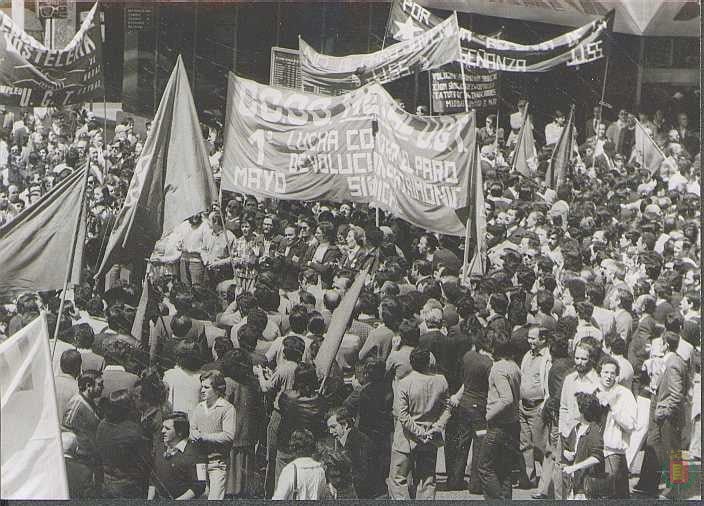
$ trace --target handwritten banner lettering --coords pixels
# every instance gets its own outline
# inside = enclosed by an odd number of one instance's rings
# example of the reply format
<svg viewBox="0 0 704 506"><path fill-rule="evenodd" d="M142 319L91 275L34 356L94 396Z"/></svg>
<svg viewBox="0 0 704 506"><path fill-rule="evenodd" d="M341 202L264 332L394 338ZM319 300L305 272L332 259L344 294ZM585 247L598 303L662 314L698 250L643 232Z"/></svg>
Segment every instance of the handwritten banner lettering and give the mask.
<svg viewBox="0 0 704 506"><path fill-rule="evenodd" d="M468 163L475 126L473 115L466 114L438 117L421 117L405 113L380 85L373 83L341 96L319 96L262 85L230 74L224 145L222 189L282 199L352 201L377 205L418 226L446 234L460 235L464 234L464 226L453 210L466 205Z"/></svg>

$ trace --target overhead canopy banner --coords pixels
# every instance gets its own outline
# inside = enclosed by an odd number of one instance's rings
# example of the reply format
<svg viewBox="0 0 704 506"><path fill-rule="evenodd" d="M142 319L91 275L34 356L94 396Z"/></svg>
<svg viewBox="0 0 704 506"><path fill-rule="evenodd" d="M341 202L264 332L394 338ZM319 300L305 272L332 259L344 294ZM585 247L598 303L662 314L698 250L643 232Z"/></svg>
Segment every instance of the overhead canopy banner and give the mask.
<svg viewBox="0 0 704 506"><path fill-rule="evenodd" d="M454 14L430 29L403 42L371 54L337 57L324 55L317 52L299 37L299 45L301 65L302 90L325 95L339 95L353 90L372 82L383 84L418 72L430 70L459 59L458 27L457 18Z"/></svg>
<svg viewBox="0 0 704 506"><path fill-rule="evenodd" d="M0 12L0 93L0 104L27 107L25 106L55 107L84 102L102 94L104 88L102 60L102 38L100 26L95 20L98 4L96 3L69 44L62 50L50 50L18 27L9 16Z"/></svg>
<svg viewBox="0 0 704 506"><path fill-rule="evenodd" d="M612 10L604 16L559 37L531 45L524 45L493 37L479 34L460 27L461 60L467 67L510 72L543 72L560 65L577 66L598 60L605 56L606 48L605 43L606 37L612 30L615 11ZM421 30L433 30L442 20L419 4L409 0L396 0L391 11L389 23L391 37L402 41L408 36L413 36Z"/></svg>
<svg viewBox="0 0 704 506"><path fill-rule="evenodd" d="M467 160L472 148L465 145L474 122L468 114L440 117L419 117L404 112L380 85L372 84L338 97L324 97L265 86L229 73L228 104L225 130L222 181L222 189L278 199L351 201L375 204L420 227L447 234L463 235L463 225L452 211L465 204L467 187Z"/></svg>

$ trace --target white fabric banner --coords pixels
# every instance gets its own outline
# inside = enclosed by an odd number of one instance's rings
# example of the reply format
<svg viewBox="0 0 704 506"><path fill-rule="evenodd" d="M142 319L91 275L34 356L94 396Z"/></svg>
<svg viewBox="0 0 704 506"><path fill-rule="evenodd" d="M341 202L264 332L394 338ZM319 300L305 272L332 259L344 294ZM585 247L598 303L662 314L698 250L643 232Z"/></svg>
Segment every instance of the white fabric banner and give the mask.
<svg viewBox="0 0 704 506"><path fill-rule="evenodd" d="M58 420L56 396L51 361L50 342L45 317L40 316L0 345L0 415L1 423L0 498L29 500L69 499L68 485Z"/></svg>

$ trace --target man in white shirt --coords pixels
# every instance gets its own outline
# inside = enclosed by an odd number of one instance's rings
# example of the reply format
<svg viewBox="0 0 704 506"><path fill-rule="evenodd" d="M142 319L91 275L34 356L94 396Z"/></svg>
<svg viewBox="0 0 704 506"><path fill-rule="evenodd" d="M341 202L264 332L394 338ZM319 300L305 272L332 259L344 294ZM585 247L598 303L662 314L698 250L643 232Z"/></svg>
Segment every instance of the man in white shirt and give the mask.
<svg viewBox="0 0 704 506"><path fill-rule="evenodd" d="M204 223L201 215L197 214L188 218L188 226L184 226L179 246L181 253L181 262L180 267L181 281L189 286L194 285L203 285L205 280L205 275L203 260L203 255L207 238L209 234L209 229L208 225Z"/></svg>
<svg viewBox="0 0 704 506"><path fill-rule="evenodd" d="M560 137L565 126L565 116L563 112L559 110L556 110L554 116L554 120L550 123L545 126L545 142L546 146L554 145L559 141Z"/></svg>
<svg viewBox="0 0 704 506"><path fill-rule="evenodd" d="M630 444L630 435L636 428L636 418L637 406L636 401L629 389L617 383L620 372L620 365L613 357L605 356L600 362L599 366L600 376L600 384L595 393L602 406L607 407L607 413L604 425L603 434L605 465L605 470L610 479L614 498L629 498L629 472L625 453Z"/></svg>

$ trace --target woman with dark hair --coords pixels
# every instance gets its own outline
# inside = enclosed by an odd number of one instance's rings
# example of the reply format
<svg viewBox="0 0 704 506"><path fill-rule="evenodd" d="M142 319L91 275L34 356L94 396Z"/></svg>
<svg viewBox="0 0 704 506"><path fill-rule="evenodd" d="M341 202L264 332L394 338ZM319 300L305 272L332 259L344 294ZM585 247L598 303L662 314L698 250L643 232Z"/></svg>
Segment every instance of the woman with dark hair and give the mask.
<svg viewBox="0 0 704 506"><path fill-rule="evenodd" d="M305 429L309 431L318 439L324 435L323 422L323 415L324 411L323 400L318 393L319 385L315 367L309 364L301 364L296 368L293 389L282 392L279 398L279 410L281 414L281 423L278 430L277 437L276 478L280 476L282 469L295 457L290 446L293 432L300 429Z"/></svg>
<svg viewBox="0 0 704 506"><path fill-rule="evenodd" d="M122 389L109 394L105 407L105 419L99 423L96 435L96 444L103 468L103 498L129 498L142 499L146 497L152 456L149 455L150 441L144 434L142 427L137 421L137 413L133 399L128 390Z"/></svg>
<svg viewBox="0 0 704 506"><path fill-rule="evenodd" d="M142 428L146 437L150 439L150 454L158 445L158 440L161 436L161 430L164 417L172 412L172 405L167 401L168 391L166 385L162 382L160 377L156 368L151 367L142 372L137 386L135 398L136 406Z"/></svg>
<svg viewBox="0 0 704 506"><path fill-rule="evenodd" d="M237 415L232 449L230 453L229 470L227 480L226 494L236 497L254 497L253 483L252 478L255 472L255 447L259 433L257 424L264 416L263 396L257 380L252 371L252 363L249 354L240 348L226 352L222 360L222 369L226 379L232 380L232 391L229 399L235 408Z"/></svg>
<svg viewBox="0 0 704 506"><path fill-rule="evenodd" d="M289 449L291 453L291 461L282 469L272 500L314 500L326 498L327 491L325 471L321 463L317 460L315 438L309 430L300 429L294 431L291 435L289 443Z"/></svg>
<svg viewBox="0 0 704 506"><path fill-rule="evenodd" d="M571 495L575 499L591 499L603 497L606 495L599 485L600 482L606 483L604 472L604 454L603 431L600 424L604 411L596 395L578 391L575 395L579 412L579 421L567 439L563 453L564 461L572 463L563 467L562 471L564 475L571 477Z"/></svg>

